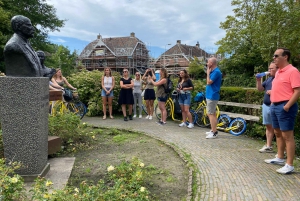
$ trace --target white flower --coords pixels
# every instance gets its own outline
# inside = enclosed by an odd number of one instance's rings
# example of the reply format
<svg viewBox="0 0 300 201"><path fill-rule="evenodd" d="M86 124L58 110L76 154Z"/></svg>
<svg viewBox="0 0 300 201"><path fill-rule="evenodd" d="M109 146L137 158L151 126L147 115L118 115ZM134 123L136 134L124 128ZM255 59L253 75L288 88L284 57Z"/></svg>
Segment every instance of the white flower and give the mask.
<svg viewBox="0 0 300 201"><path fill-rule="evenodd" d="M110 165L107 169L108 172L113 171L115 169L114 166Z"/></svg>
<svg viewBox="0 0 300 201"><path fill-rule="evenodd" d="M139 163L140 167L144 167L144 163L140 163L140 165Z"/></svg>
<svg viewBox="0 0 300 201"><path fill-rule="evenodd" d="M73 190L77 193L79 193L79 192L78 188L76 188Z"/></svg>
<svg viewBox="0 0 300 201"><path fill-rule="evenodd" d="M17 183L18 182L18 178L14 177L10 179L10 182L13 183Z"/></svg>
<svg viewBox="0 0 300 201"><path fill-rule="evenodd" d="M145 187L141 187L140 190L142 192L146 191L145 190Z"/></svg>

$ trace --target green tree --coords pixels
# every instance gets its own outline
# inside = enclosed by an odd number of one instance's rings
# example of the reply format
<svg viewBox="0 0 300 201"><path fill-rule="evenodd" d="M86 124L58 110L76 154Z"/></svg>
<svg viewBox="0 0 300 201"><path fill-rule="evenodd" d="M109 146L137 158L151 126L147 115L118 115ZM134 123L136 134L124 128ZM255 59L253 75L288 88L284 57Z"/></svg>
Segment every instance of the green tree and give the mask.
<svg viewBox="0 0 300 201"><path fill-rule="evenodd" d="M76 72L76 65L77 53L75 50L72 54L68 48L61 45L51 45L51 50L49 51L53 53L52 54L46 58L45 63L46 66L50 68L60 68L62 71L64 76L68 76L72 73Z"/></svg>
<svg viewBox="0 0 300 201"><path fill-rule="evenodd" d="M205 76L204 68L205 62L202 62L196 57L193 58L195 59L191 59L190 62L188 70L188 72L194 79L206 77Z"/></svg>
<svg viewBox="0 0 300 201"><path fill-rule="evenodd" d="M0 0L0 71L3 71L4 64L3 51L4 46L11 36L13 32L10 26L10 20L13 16L18 15L23 15L29 18L36 30L35 37L31 41L32 46L35 50L39 49L45 51L49 51L49 47L48 34L49 31L59 31L59 28L63 27L65 20L60 20L56 15L56 9L52 5L48 5L45 0Z"/></svg>
<svg viewBox="0 0 300 201"><path fill-rule="evenodd" d="M263 68L266 69L267 64L272 60L272 56L277 47L286 47L290 49L292 53L292 61L295 66L299 63L299 52L300 46L299 42L300 22L300 7L299 3L292 0L233 0L232 4L234 7L234 16L227 16L226 21L221 23L220 28L226 30L226 36L216 43L219 45L218 53L232 55L222 62L225 63L227 73L234 72L246 73L248 75L252 75L259 70Z"/></svg>

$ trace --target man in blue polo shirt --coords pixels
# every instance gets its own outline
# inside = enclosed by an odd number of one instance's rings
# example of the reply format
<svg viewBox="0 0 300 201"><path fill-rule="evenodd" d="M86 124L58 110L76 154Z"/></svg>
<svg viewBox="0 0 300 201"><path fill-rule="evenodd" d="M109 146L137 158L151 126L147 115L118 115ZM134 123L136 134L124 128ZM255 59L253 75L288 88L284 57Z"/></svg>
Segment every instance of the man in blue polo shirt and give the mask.
<svg viewBox="0 0 300 201"><path fill-rule="evenodd" d="M206 139L212 139L216 138L218 133L217 130L217 120L216 109L218 101L220 98L220 90L222 79L222 74L218 67L217 66L217 59L214 57L212 57L208 59L207 64L207 77L206 94L207 110L207 114L209 118L211 127L211 131L205 133L207 134Z"/></svg>

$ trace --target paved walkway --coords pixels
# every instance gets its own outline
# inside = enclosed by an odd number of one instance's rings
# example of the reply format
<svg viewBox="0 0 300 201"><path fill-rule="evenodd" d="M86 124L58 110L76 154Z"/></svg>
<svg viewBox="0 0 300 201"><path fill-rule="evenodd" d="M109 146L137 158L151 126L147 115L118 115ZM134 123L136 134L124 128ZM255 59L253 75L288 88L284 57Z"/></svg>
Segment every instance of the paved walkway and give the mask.
<svg viewBox="0 0 300 201"><path fill-rule="evenodd" d="M162 126L155 123L156 120L138 119L126 122L121 119L108 119L104 120L98 117L84 117L83 121L96 126L126 128L145 132L149 135L166 142L175 144L187 153L190 153L193 160L201 172L200 177L200 200L268 200L277 201L300 200L300 173L298 172L288 175L281 175L275 172L280 166L267 164L263 160L274 157L274 154L268 153L259 153L258 149L262 147L263 143L255 140L252 140L243 136L234 136L227 133L219 132L219 137L216 139L205 139L205 133L209 129L196 127L194 129L180 128L176 122L167 121L167 125Z"/></svg>

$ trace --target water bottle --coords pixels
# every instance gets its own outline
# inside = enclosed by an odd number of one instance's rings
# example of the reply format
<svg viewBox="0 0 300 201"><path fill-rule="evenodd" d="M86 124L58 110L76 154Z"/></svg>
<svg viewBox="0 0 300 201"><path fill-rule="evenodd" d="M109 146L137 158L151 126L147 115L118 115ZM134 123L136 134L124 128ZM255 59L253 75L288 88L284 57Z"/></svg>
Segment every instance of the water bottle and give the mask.
<svg viewBox="0 0 300 201"><path fill-rule="evenodd" d="M261 78L262 77L270 74L270 72L266 71L268 72L263 72L256 75L256 78Z"/></svg>

